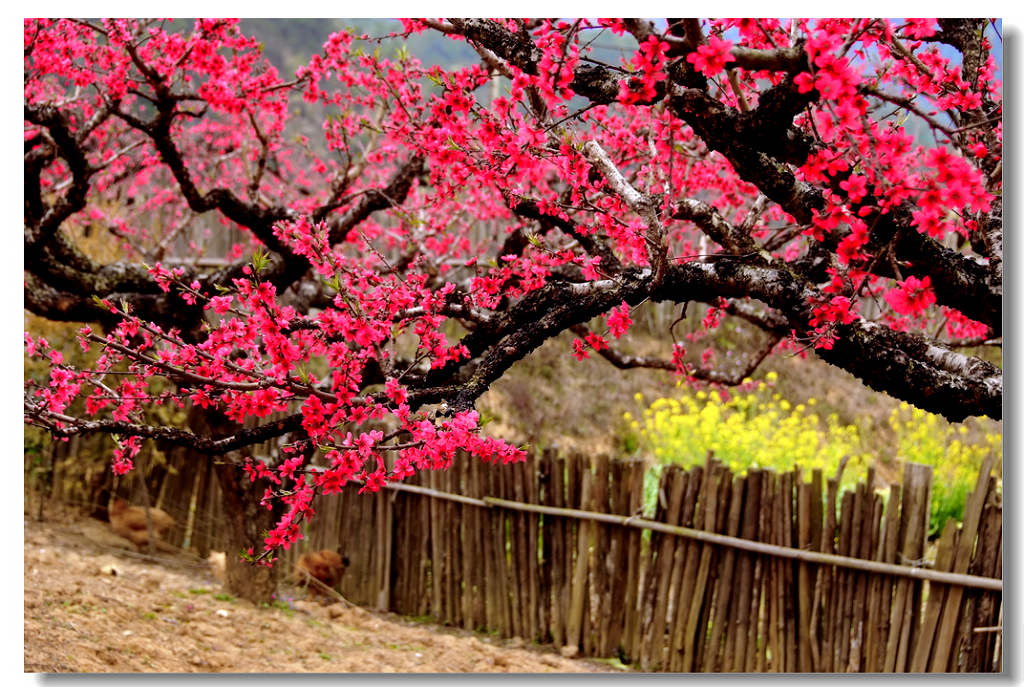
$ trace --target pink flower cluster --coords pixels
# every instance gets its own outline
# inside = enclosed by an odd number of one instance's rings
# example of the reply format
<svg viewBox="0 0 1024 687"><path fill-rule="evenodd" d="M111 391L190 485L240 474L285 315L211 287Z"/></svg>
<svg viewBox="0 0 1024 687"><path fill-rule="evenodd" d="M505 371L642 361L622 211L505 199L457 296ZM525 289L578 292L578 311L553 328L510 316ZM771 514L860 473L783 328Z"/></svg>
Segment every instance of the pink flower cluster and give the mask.
<svg viewBox="0 0 1024 687"><path fill-rule="evenodd" d="M697 50L687 55L687 61L693 64L695 68L706 76L713 77L719 74L724 70L727 63L736 60L729 52L734 44L730 41L711 34L706 44L698 46Z"/></svg>
<svg viewBox="0 0 1024 687"><path fill-rule="evenodd" d="M631 65L636 76L620 81L619 87L618 102L625 104L642 103L652 101L657 95L657 84L665 79L666 75L663 68L665 64L668 44L651 34L647 40L640 44L639 49L634 55L631 61Z"/></svg>

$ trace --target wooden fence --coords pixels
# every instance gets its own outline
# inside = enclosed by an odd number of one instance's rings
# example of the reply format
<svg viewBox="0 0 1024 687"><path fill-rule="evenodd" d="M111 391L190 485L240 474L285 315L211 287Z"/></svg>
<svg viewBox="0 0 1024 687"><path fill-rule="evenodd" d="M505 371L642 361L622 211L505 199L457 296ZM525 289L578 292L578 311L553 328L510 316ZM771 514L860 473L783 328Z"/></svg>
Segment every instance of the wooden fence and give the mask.
<svg viewBox="0 0 1024 687"><path fill-rule="evenodd" d="M1001 671L1001 500L988 462L968 500L961 527L949 520L933 549L934 561L926 561L931 468L907 464L902 485L893 485L886 500L862 483L840 494L838 478L757 470L738 477L713 459L688 471L666 466L659 479L657 507L652 519L641 517L646 469L642 462L545 454L516 465L490 465L460 457L449 471L424 473L376 494L359 495L354 488L320 500L304 546L292 548L286 562L308 549L341 547L352 561L339 590L352 602L456 626L555 645L586 656L618 657L645 671L844 672ZM146 481L156 503L185 523L172 543L189 544L201 552L222 548L220 494L211 469L185 470L178 457Z"/></svg>

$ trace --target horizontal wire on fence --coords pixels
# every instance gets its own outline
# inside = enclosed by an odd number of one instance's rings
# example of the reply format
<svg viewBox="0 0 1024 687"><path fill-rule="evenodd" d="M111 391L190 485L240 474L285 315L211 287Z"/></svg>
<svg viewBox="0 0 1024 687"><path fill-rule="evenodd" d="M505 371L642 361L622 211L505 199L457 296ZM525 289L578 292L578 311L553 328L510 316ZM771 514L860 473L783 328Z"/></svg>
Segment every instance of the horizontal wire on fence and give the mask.
<svg viewBox="0 0 1024 687"><path fill-rule="evenodd" d="M388 489L410 492L486 508L495 506L514 510L576 518L651 530L706 542L773 556L847 568L1001 592L1002 579L939 571L854 558L840 555L808 551L699 530L666 524L636 516L627 516L524 503L491 497L473 498L419 486L391 482L384 485Z"/></svg>

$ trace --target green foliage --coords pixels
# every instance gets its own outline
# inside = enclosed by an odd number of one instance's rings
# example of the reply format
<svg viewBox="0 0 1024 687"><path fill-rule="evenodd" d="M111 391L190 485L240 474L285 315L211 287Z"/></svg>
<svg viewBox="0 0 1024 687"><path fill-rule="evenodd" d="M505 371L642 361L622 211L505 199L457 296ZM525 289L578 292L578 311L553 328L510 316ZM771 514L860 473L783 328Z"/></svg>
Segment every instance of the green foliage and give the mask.
<svg viewBox="0 0 1024 687"><path fill-rule="evenodd" d="M264 250L262 246L259 246L254 253L252 262L254 273L258 275L266 267L269 262L269 253Z"/></svg>
<svg viewBox="0 0 1024 687"><path fill-rule="evenodd" d="M929 536L938 534L949 518L961 519L968 496L976 484L984 460L991 455L995 458L995 474L1002 476L1002 433L985 426L992 423L985 418L973 419L958 425L951 425L938 416L921 410L904 402L890 413L889 424L895 433L898 456L905 461L929 465L934 469L933 477Z"/></svg>

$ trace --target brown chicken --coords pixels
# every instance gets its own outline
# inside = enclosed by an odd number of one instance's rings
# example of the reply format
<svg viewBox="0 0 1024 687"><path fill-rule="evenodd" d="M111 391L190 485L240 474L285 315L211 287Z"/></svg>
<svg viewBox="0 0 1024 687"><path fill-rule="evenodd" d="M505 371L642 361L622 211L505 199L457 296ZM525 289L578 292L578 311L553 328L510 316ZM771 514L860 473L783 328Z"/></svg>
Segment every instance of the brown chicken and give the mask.
<svg viewBox="0 0 1024 687"><path fill-rule="evenodd" d="M348 558L335 551L329 550L321 550L314 552L307 552L300 557L295 567L295 579L300 586L306 586L308 594L322 595L326 600L327 594L319 585L310 581L309 577L314 578L331 589L337 586L350 562Z"/></svg>
<svg viewBox="0 0 1024 687"><path fill-rule="evenodd" d="M147 529L145 508L138 506L130 506L123 499L115 497L112 501L109 510L109 518L113 532L131 541L141 551L145 549L149 541L149 537ZM177 551L174 547L161 540L162 535L175 526L175 520L163 510L158 508L150 508L149 511L154 538L153 547L165 551Z"/></svg>

